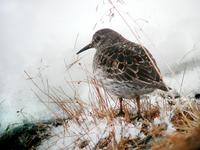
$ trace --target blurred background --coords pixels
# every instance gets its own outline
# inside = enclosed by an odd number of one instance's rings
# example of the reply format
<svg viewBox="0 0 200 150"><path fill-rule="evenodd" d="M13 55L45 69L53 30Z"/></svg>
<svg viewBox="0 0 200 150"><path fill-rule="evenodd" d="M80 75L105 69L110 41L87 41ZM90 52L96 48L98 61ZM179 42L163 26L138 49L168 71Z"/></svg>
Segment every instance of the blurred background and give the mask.
<svg viewBox="0 0 200 150"><path fill-rule="evenodd" d="M111 0L83 0L85 1L75 0L71 1L67 0L0 0L0 64L0 130L4 129L8 124L22 121L25 118L36 120L49 117L47 109L37 98L32 91L33 87L32 83L28 80L24 71L28 72L33 77L43 74L43 77L49 81L51 85L56 87L61 86L65 88L69 85L64 81L71 79L66 71L66 65L79 58L75 53L81 48L90 42L93 34L96 30L103 28L111 28L117 31L130 40L142 44L149 49L155 58L167 83L173 88L180 90L180 86L184 89L182 93L186 95L194 94L199 91L200 79L200 71L199 67L200 63L200 14L199 12L200 0ZM95 49L91 50L81 55L81 61L91 72L92 59ZM78 67L72 67L70 72L74 80L84 80L85 74L80 72ZM80 95L85 95L85 90L83 86L79 88ZM74 92L69 90L67 94L73 96Z"/></svg>

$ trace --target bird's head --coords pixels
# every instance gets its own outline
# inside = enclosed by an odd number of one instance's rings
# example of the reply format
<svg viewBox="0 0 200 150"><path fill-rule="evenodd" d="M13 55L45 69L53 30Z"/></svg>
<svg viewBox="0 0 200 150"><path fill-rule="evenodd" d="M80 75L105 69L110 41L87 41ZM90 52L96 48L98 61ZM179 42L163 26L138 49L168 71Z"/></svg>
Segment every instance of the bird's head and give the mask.
<svg viewBox="0 0 200 150"><path fill-rule="evenodd" d="M96 48L97 50L101 50L111 46L114 44L116 44L121 41L123 37L120 34L113 30L106 28L107 29L102 29L97 31L93 36L92 40L89 44L84 47L79 51L75 54L78 54L91 48Z"/></svg>

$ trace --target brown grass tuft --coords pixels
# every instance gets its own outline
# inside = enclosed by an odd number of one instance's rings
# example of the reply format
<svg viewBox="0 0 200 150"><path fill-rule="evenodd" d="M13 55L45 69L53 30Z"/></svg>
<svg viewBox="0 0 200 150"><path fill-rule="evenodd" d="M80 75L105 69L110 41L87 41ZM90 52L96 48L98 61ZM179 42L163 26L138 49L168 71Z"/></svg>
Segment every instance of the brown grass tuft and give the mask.
<svg viewBox="0 0 200 150"><path fill-rule="evenodd" d="M155 150L199 150L200 148L200 108L198 103L189 103L189 104L183 107L178 109L175 113L171 120L177 130L177 131L172 134L167 136L163 138L157 139L152 145L152 149Z"/></svg>
<svg viewBox="0 0 200 150"><path fill-rule="evenodd" d="M198 127L193 129L192 132L188 133L176 133L170 136L169 136L163 140L159 142L154 143L152 146L152 150L199 150L200 148L200 126Z"/></svg>

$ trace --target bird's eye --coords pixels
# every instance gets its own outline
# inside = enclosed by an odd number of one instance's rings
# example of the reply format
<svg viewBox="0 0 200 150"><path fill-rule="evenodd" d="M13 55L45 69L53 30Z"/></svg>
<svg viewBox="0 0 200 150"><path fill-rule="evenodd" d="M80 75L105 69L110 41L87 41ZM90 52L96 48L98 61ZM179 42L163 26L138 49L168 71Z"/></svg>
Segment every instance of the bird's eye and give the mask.
<svg viewBox="0 0 200 150"><path fill-rule="evenodd" d="M99 42L101 39L100 35L99 37L98 35L95 39L95 42Z"/></svg>

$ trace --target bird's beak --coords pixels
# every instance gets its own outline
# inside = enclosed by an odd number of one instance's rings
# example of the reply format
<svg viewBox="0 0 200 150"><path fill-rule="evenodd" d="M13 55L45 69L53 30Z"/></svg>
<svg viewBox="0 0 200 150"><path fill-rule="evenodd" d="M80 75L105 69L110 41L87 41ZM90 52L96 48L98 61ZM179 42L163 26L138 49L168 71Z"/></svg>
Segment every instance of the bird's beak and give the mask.
<svg viewBox="0 0 200 150"><path fill-rule="evenodd" d="M76 53L77 55L84 51L89 50L87 49L93 48L93 44L91 43L87 45L81 49L81 50Z"/></svg>

